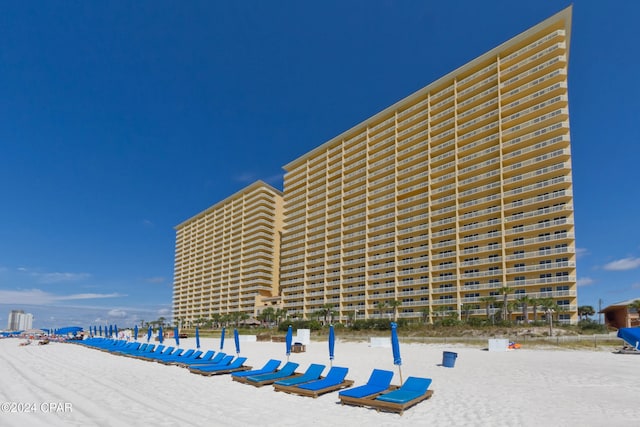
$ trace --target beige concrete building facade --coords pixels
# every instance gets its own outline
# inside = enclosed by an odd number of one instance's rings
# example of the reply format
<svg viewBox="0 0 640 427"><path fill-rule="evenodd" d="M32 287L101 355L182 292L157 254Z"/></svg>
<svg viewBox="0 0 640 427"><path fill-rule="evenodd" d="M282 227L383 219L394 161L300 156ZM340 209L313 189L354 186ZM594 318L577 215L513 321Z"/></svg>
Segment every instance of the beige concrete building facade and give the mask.
<svg viewBox="0 0 640 427"><path fill-rule="evenodd" d="M505 291L510 301L552 298L559 305L556 314L563 323L577 321L577 296L567 78L571 15L570 7L443 77L285 166L284 195L285 230L281 249L281 291L284 307L292 317L307 318L329 304L340 320L398 316L406 319L445 315L485 317L488 299L502 300ZM510 319L522 317L521 308L513 308Z"/></svg>
<svg viewBox="0 0 640 427"><path fill-rule="evenodd" d="M187 323L202 319L208 319L217 314L244 313L252 316L263 298L277 295L280 239L283 225L282 193L262 181L258 181L191 218L176 226L176 240L174 274L173 317Z"/></svg>

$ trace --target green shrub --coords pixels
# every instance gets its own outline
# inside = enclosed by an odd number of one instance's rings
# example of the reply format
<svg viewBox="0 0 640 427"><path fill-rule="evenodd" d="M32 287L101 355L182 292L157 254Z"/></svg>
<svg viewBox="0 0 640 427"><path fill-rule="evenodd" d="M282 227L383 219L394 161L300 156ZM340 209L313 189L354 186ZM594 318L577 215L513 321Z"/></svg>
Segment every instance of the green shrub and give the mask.
<svg viewBox="0 0 640 427"><path fill-rule="evenodd" d="M578 322L578 326L581 331L587 331L595 333L608 333L606 326L589 319L586 320L582 320Z"/></svg>
<svg viewBox="0 0 640 427"><path fill-rule="evenodd" d="M299 320L293 321L288 323L284 322L280 324L278 330L286 332L288 329L289 325L291 325L293 330L302 329L309 329L312 331L317 331L321 329L323 325L319 321L315 320Z"/></svg>

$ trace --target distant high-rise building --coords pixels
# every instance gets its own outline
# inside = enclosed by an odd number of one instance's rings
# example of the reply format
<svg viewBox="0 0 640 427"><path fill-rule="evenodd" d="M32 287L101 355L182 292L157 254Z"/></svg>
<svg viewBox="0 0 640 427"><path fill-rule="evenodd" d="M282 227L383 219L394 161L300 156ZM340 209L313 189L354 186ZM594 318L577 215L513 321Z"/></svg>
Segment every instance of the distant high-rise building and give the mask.
<svg viewBox="0 0 640 427"><path fill-rule="evenodd" d="M188 322L200 319L209 319L213 316L240 313L252 316L263 298L268 298L278 294L279 246L283 223L282 216L282 193L262 181L258 181L180 224L176 228L176 239L174 277L173 318Z"/></svg>
<svg viewBox="0 0 640 427"><path fill-rule="evenodd" d="M30 313L25 313L24 310L12 310L9 315L8 320L8 330L13 331L24 330L32 328L33 320L33 315Z"/></svg>

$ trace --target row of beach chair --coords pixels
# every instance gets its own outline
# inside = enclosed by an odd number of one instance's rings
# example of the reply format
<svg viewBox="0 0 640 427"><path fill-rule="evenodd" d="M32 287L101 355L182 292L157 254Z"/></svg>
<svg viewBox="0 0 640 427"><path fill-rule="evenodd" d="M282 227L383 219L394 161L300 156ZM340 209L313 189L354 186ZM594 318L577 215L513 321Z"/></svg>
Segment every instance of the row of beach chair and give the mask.
<svg viewBox="0 0 640 427"><path fill-rule="evenodd" d="M373 408L379 411L388 411L402 414L405 410L432 396L434 392L429 389L432 380L428 378L409 377L401 386L391 385L394 372L378 369L374 369L366 384L351 388L353 381L346 379L348 368L335 366L331 367L325 376L321 376L326 367L321 364L312 364L303 372L296 372L300 365L291 361L280 367L281 361L274 359L269 360L262 368L256 369L246 365L247 358L209 350L205 353L199 350L186 350L158 345L99 338L91 338L78 343L114 354L160 363L185 367L192 373L207 376L230 374L233 381L258 387L272 385L275 391L295 394L314 398L330 392L341 390L338 395L342 404Z"/></svg>
<svg viewBox="0 0 640 427"><path fill-rule="evenodd" d="M317 398L319 395L346 388L348 389L339 392L339 397L342 404L369 407L377 410L396 412L402 415L404 411L422 401L430 398L433 394L433 390L429 390L432 380L428 378L409 377L401 387L391 385L394 373L386 370L374 369L366 384L352 388L353 381L345 379L349 368L339 367L331 367L325 378L321 376L325 365L313 364L303 373L296 373L299 364L292 362L288 362L279 370L275 369L280 362L271 360L260 370L230 374L234 381L259 387L273 383L274 390Z"/></svg>
<svg viewBox="0 0 640 427"><path fill-rule="evenodd" d="M188 368L195 373L210 371L208 375L220 374L251 369L251 367L243 365L247 359L243 357L236 357L220 352L216 353L212 350L205 352L193 349L185 350L153 344L98 338L84 340L80 344L114 354L149 361L153 361L164 364L180 366Z"/></svg>

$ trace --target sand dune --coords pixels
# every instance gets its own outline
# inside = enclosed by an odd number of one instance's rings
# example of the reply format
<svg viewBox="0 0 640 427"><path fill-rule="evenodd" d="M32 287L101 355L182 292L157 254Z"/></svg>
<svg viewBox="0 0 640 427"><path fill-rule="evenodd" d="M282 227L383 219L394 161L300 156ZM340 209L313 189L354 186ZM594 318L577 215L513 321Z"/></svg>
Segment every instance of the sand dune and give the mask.
<svg viewBox="0 0 640 427"><path fill-rule="evenodd" d="M640 394L640 357L601 351L576 351L524 349L507 352L487 352L478 347L447 345L401 344L403 379L411 375L433 378L434 397L406 411L403 416L362 408L339 405L336 392L314 399L274 392L272 387L256 388L234 382L228 376L204 377L192 374L183 368L127 358L72 344L54 343L44 346L32 345L20 347L18 339L2 339L0 343L0 402L13 402L13 408L3 403L0 426L112 426L135 425L173 426L206 425L229 426L264 425L292 426L429 425L525 426L544 425L622 426L639 417L638 398ZM367 344L337 341L333 365L349 367L349 377L358 385L364 383L373 368L394 370L394 383L399 383L398 368L394 366L390 348L371 347ZM260 367L270 358L286 359L284 343L242 342L241 353L253 367ZM294 353L289 357L304 369L311 363L329 364L327 343L313 341L304 353ZM454 351L459 354L454 368L441 367L443 351ZM218 349L219 341L211 339L202 339L202 349ZM193 348L193 338L181 341L182 348ZM232 339L225 343L225 352L234 352Z"/></svg>

